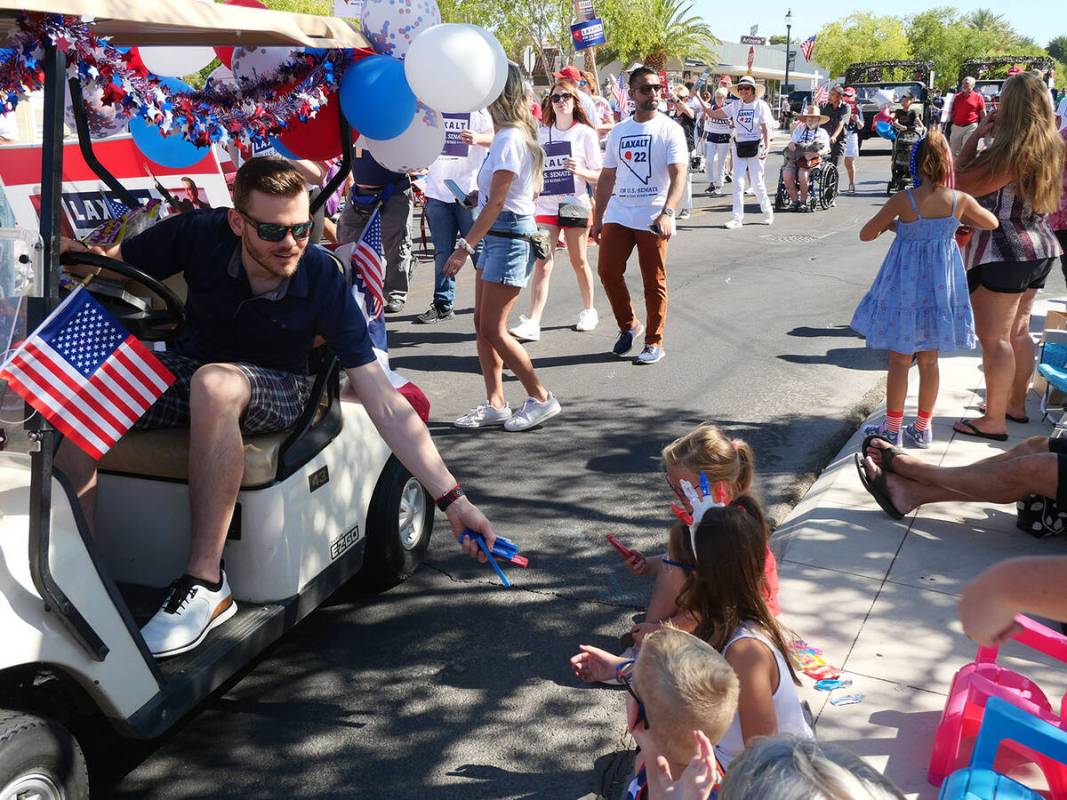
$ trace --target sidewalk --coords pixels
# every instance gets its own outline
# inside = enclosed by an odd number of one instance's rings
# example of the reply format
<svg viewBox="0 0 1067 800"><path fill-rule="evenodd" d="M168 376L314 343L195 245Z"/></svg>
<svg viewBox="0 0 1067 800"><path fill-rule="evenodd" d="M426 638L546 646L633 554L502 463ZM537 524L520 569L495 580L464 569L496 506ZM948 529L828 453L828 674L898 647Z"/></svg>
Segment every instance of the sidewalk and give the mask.
<svg viewBox="0 0 1067 800"><path fill-rule="evenodd" d="M860 428L772 536L772 546L779 558L783 621L854 682L849 692L862 692L866 698L859 704L836 707L828 703L829 695L811 690L812 681L804 676L803 694L815 714L819 740L841 743L890 777L910 798L937 798L938 789L926 783L926 774L935 730L955 670L975 657L977 646L963 635L955 607L964 584L994 562L1018 555L1067 553L1067 540L1060 538L1037 540L1015 528L1015 507L969 503L924 506L898 522L889 518L862 487L852 460L864 437ZM922 457L947 466L967 464L1009 448L1028 436L1050 434L1052 422L1041 423L1037 397L1029 395L1029 425L1009 424L1010 441L999 443L954 434L951 423L964 416L976 416L983 389L980 355L975 352L940 359L941 385L934 421L934 445ZM1067 690L1067 671L1013 643L1003 648L1000 662L1034 679L1054 702ZM1038 299L1032 326L1040 332L1048 305L1059 309L1063 300ZM913 369L906 415L915 415L918 376Z"/></svg>

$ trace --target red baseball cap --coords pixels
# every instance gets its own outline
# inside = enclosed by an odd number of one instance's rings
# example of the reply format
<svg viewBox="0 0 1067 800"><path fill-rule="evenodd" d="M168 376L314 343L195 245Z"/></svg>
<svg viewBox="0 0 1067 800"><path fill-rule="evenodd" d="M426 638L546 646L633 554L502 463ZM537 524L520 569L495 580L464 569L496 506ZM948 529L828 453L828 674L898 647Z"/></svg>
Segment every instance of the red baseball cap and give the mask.
<svg viewBox="0 0 1067 800"><path fill-rule="evenodd" d="M577 68L571 65L563 67L560 71L552 73L554 78L561 79L569 80L577 84L583 80L581 73Z"/></svg>

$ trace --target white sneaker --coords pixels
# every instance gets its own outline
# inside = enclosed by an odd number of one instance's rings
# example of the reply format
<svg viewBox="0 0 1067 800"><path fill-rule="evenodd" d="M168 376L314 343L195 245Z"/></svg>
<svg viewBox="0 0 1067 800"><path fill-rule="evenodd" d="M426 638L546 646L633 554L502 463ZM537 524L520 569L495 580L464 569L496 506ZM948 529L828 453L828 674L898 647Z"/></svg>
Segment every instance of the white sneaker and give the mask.
<svg viewBox="0 0 1067 800"><path fill-rule="evenodd" d="M514 337L520 341L538 341L540 338L540 327L539 323L520 314L520 324L509 329L509 333Z"/></svg>
<svg viewBox="0 0 1067 800"><path fill-rule="evenodd" d="M657 345L645 345L644 349L634 360L634 364L653 364L663 359L665 355L663 348Z"/></svg>
<svg viewBox="0 0 1067 800"><path fill-rule="evenodd" d="M556 397L550 393L548 398L544 403L528 397L521 408L503 425L506 431L513 432L525 431L538 425L557 415L561 412L561 407Z"/></svg>
<svg viewBox="0 0 1067 800"><path fill-rule="evenodd" d="M755 196L754 187L751 185L747 185L744 194L748 196Z"/></svg>
<svg viewBox="0 0 1067 800"><path fill-rule="evenodd" d="M581 310L578 316L575 327L576 331L592 331L597 327L599 320L597 309L591 307Z"/></svg>
<svg viewBox="0 0 1067 800"><path fill-rule="evenodd" d="M215 592L186 574L171 584L168 596L160 609L140 631L151 654L159 659L189 652L203 642L209 631L221 625L234 615L237 609L224 572L221 573L221 588Z"/></svg>
<svg viewBox="0 0 1067 800"><path fill-rule="evenodd" d="M487 401L483 401L480 405L461 416L454 421L454 426L460 428L476 428L489 427L503 424L512 418L513 414L508 403L501 409L493 406Z"/></svg>
<svg viewBox="0 0 1067 800"><path fill-rule="evenodd" d="M720 197L725 196L725 193L721 187L715 187L713 191L711 192L713 196Z"/></svg>
<svg viewBox="0 0 1067 800"><path fill-rule="evenodd" d="M732 230L741 228L743 223L740 219L732 218L724 224L724 228Z"/></svg>
<svg viewBox="0 0 1067 800"><path fill-rule="evenodd" d="M773 211L769 210L764 216L763 220L763 224L768 225L772 225L774 220L774 216Z"/></svg>

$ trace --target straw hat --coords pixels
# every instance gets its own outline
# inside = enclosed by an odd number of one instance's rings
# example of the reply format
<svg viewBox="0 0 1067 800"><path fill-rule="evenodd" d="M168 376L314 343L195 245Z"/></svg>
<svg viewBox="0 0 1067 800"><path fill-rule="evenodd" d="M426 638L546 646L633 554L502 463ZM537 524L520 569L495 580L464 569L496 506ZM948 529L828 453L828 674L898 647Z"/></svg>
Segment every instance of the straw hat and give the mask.
<svg viewBox="0 0 1067 800"><path fill-rule="evenodd" d="M766 88L764 84L758 84L753 77L749 75L742 76L735 86L731 87L731 92L734 97L741 98L737 92L739 88L745 86L749 86L754 88L756 98L761 98L765 95Z"/></svg>
<svg viewBox="0 0 1067 800"><path fill-rule="evenodd" d="M818 106L814 104L812 104L803 108L798 115L800 118L819 117L819 125L826 124L830 119L828 115L822 114Z"/></svg>

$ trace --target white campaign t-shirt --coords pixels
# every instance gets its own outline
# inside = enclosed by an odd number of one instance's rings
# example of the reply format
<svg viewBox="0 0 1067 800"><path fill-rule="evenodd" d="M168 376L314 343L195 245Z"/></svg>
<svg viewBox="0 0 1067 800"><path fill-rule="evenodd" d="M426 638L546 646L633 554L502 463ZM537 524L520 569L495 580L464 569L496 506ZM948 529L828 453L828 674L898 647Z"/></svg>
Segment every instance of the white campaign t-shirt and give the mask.
<svg viewBox="0 0 1067 800"><path fill-rule="evenodd" d="M516 176L511 183L502 210L525 216L534 215L534 199L532 157L524 133L513 127L505 127L497 131L488 153L477 174L477 186L479 193L479 209L483 209L488 201L493 174L497 171L504 170L512 173Z"/></svg>
<svg viewBox="0 0 1067 800"><path fill-rule="evenodd" d="M565 168L564 164L565 158L574 158L579 168L597 170L603 167L598 133L592 128L580 123L575 123L565 130L560 130L557 126L547 127L542 125L539 130L539 140L545 152L544 187L535 204L537 215L556 216L560 202L577 202L587 208L591 207L586 181Z"/></svg>
<svg viewBox="0 0 1067 800"><path fill-rule="evenodd" d="M445 144L441 154L430 166L425 179L425 192L427 196L443 202L454 202L455 198L444 182L447 178L456 182L463 191L469 194L475 188L477 172L487 153L486 147L464 144L458 136L465 128L478 133L493 132L492 119L485 110L461 114L441 114L446 134Z"/></svg>
<svg viewBox="0 0 1067 800"><path fill-rule="evenodd" d="M722 118L724 119L704 116L704 130L706 135L722 135L729 136L732 131L731 122L729 118ZM712 109L721 110L725 110L725 103L724 106L718 106L712 105Z"/></svg>
<svg viewBox="0 0 1067 800"><path fill-rule="evenodd" d="M735 100L725 105L723 109L733 123L733 133L735 141L752 141L762 139L762 133L761 124L772 125L773 119L770 108L761 98L749 103L745 103L740 100Z"/></svg>
<svg viewBox="0 0 1067 800"><path fill-rule="evenodd" d="M688 164L689 153L685 135L680 125L664 115L658 114L642 124L631 118L623 121L613 128L606 142L603 163L605 168L615 169L615 186L604 215L604 223L615 223L639 230L647 230L652 221L660 214L666 202L670 183L668 166L672 164Z"/></svg>

